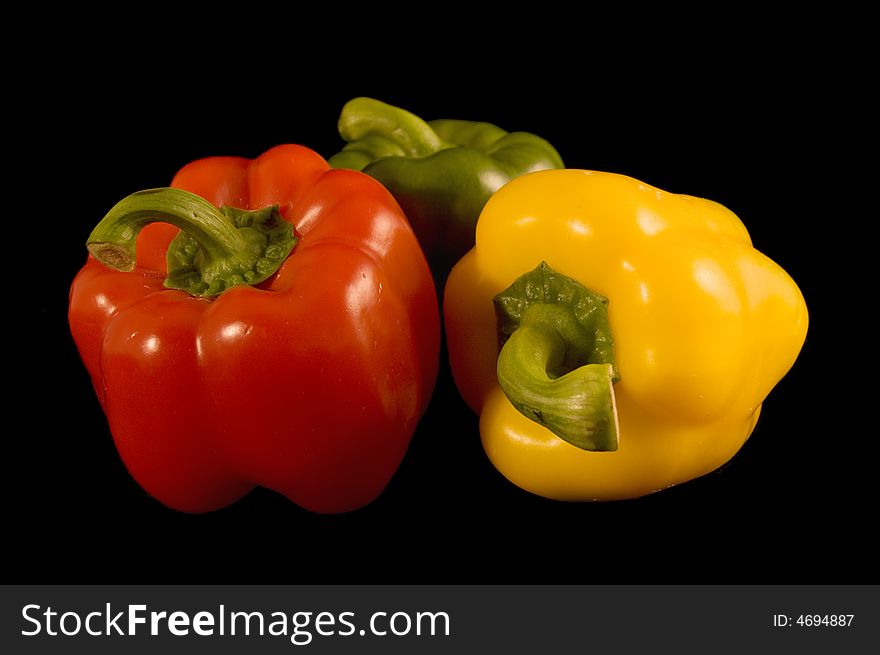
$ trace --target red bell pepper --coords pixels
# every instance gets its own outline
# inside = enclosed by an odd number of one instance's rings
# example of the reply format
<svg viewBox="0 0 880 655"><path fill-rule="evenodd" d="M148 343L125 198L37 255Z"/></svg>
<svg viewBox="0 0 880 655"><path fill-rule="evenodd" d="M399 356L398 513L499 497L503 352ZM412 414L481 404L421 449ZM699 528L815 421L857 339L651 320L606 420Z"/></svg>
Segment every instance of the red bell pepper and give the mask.
<svg viewBox="0 0 880 655"><path fill-rule="evenodd" d="M208 158L188 164L174 178L171 189L140 192L120 202L96 228L89 240L90 257L71 285L69 312L70 328L108 419L114 441L129 471L148 493L172 508L192 512L215 510L235 501L258 484L278 491L299 505L317 512L343 512L368 504L383 490L398 466L434 388L439 354L439 318L435 291L426 261L403 213L385 188L364 174L330 168L319 155L301 146L284 144L252 161L233 157ZM224 205L258 212L215 209ZM171 244L180 226L186 234Z"/></svg>

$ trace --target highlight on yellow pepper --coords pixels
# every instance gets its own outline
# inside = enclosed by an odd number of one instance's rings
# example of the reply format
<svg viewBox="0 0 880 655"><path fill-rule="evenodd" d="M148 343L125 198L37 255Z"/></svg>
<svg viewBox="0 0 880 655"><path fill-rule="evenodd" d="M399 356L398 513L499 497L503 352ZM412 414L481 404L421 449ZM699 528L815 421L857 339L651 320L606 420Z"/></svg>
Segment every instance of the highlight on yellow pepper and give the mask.
<svg viewBox="0 0 880 655"><path fill-rule="evenodd" d="M453 269L445 289L444 312L452 374L464 399L479 416L482 444L491 461L511 482L528 491L549 498L575 501L625 499L645 495L711 472L733 457L752 433L766 396L792 366L805 340L808 318L804 297L788 273L753 247L747 230L736 215L718 203L686 195L671 194L623 175L570 169L535 172L512 180L490 199L476 225L476 245Z"/></svg>

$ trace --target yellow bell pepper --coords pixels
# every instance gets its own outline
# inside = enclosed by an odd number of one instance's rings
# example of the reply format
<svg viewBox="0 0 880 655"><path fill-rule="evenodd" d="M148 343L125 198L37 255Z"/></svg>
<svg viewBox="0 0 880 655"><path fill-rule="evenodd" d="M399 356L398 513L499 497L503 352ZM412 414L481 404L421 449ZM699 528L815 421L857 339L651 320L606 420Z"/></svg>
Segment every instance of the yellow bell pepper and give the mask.
<svg viewBox="0 0 880 655"><path fill-rule="evenodd" d="M541 496L564 500L611 500L641 496L709 473L733 457L752 432L766 396L794 363L806 336L808 318L804 298L793 280L775 263L753 248L747 230L734 213L712 201L663 191L625 176L591 171L557 170L531 173L511 181L491 198L478 220L475 246L453 269L445 290L445 320L452 373L463 398L480 416L480 432L485 451L498 470L517 486Z"/></svg>

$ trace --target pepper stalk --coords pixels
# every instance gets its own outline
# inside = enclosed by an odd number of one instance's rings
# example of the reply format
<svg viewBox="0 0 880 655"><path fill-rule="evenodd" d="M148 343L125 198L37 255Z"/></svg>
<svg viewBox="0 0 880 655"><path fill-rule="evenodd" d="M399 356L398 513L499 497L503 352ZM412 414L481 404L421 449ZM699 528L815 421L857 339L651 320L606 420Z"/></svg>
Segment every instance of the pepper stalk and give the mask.
<svg viewBox="0 0 880 655"><path fill-rule="evenodd" d="M497 375L500 386L514 407L522 414L578 448L590 451L615 451L618 446L618 422L613 384L619 380L614 358L613 340L608 319L608 300L572 279L558 273L543 262L537 268L523 275L494 299L501 349L497 363Z"/></svg>
<svg viewBox="0 0 880 655"><path fill-rule="evenodd" d="M259 284L275 273L296 245L298 238L292 225L283 220L277 205L255 210L246 210L225 206L219 209L196 194L173 188L156 188L133 193L116 204L94 229L87 241L87 248L93 256L105 265L116 270L127 271L134 269L137 236L146 225L155 222L166 222L182 229L169 246L166 257L168 273L164 283L165 288L184 290L197 297L213 297L234 286Z"/></svg>

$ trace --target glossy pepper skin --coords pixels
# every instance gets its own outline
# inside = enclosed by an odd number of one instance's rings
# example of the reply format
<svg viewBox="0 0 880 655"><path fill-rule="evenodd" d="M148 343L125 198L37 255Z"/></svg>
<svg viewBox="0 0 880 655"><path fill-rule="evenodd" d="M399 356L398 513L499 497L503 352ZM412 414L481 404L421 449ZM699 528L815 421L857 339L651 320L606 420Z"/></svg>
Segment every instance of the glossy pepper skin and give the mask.
<svg viewBox="0 0 880 655"><path fill-rule="evenodd" d="M481 211L493 193L513 178L532 171L562 168L563 162L554 147L541 137L525 132L509 133L490 123L456 120L435 120L426 122L408 111L362 96L349 101L342 110L338 125L340 135L348 143L342 151L328 160L332 167L361 170L381 182L397 199L410 221L437 276L444 280L451 266L473 246L475 225Z"/></svg>
<svg viewBox="0 0 880 655"><path fill-rule="evenodd" d="M569 170L538 172L512 181L492 198L481 215L476 232L476 246L454 268L447 283L444 309L450 359L455 381L466 402L480 415L480 432L485 451L498 470L519 487L548 498L577 501L622 499L640 496L707 474L732 458L752 432L767 394L792 366L805 339L808 317L804 300L794 281L776 264L753 248L745 226L731 211L712 201L667 193L628 177L607 173ZM613 386L618 422L617 439L604 453L576 447L517 410L499 384L499 332L493 299L542 262L606 299L618 380Z"/></svg>
<svg viewBox="0 0 880 655"><path fill-rule="evenodd" d="M319 155L301 146L284 144L253 160L217 156L188 164L173 178L172 187L197 194L214 205L253 209L277 205L284 220L294 225L299 241L275 273L256 287L241 283L210 299L163 287L167 250L178 229L162 222L147 225L137 238L136 267L128 272L113 270L91 256L72 284L69 308L70 328L108 419L113 438L129 471L148 493L169 507L189 512L215 510L235 501L258 484L276 490L303 507L318 512L341 512L361 507L377 497L395 472L434 387L439 349L439 319L435 291L426 261L403 213L388 192L369 177L356 172L332 170Z"/></svg>

